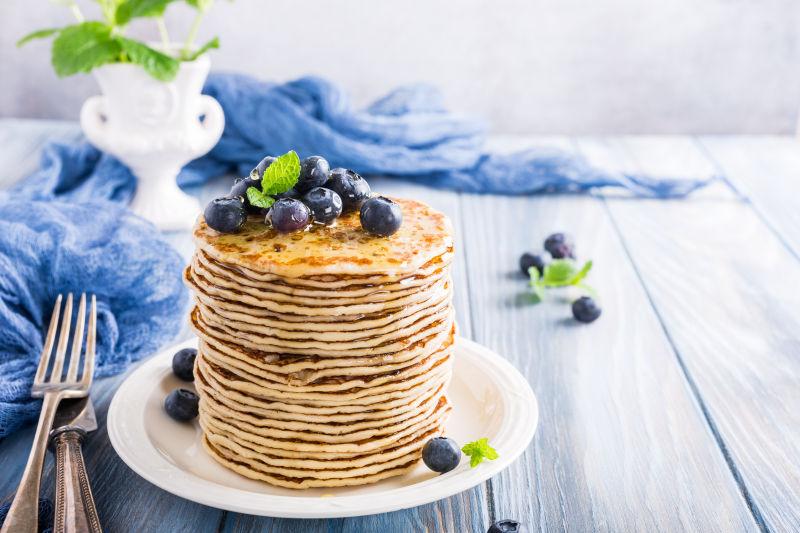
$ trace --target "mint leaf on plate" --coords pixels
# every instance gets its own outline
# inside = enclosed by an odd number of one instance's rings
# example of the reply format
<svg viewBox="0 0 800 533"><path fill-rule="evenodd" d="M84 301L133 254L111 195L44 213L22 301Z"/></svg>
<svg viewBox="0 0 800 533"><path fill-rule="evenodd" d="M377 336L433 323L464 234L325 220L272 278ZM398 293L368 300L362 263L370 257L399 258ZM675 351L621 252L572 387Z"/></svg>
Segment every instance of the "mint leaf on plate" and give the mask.
<svg viewBox="0 0 800 533"><path fill-rule="evenodd" d="M250 204L257 207L264 208L269 208L276 201L273 197L262 192L255 187L249 187L246 191L247 197Z"/></svg>
<svg viewBox="0 0 800 533"><path fill-rule="evenodd" d="M121 50L119 43L111 37L111 28L107 25L100 22L84 22L79 24L69 26L61 30L52 45L52 64L57 75L61 77L89 71L99 66L116 61L119 57Z"/></svg>
<svg viewBox="0 0 800 533"><path fill-rule="evenodd" d="M192 61L196 59L201 55L211 49L218 49L220 45L218 37L214 37L203 45L197 50L182 57L182 60L187 61Z"/></svg>
<svg viewBox="0 0 800 533"><path fill-rule="evenodd" d="M470 457L470 465L473 469L485 459L490 460L498 459L499 455L495 449L489 444L487 438L482 438L476 441L468 443L462 447L462 452Z"/></svg>
<svg viewBox="0 0 800 533"><path fill-rule="evenodd" d="M292 150L285 154L278 157L264 172L261 183L263 194L271 196L285 192L293 187L298 182L300 171L300 159L296 152Z"/></svg>
<svg viewBox="0 0 800 533"><path fill-rule="evenodd" d="M122 37L115 37L115 40L127 55L131 62L140 66L149 74L156 79L163 81L170 81L175 78L179 67L179 61L140 42Z"/></svg>
<svg viewBox="0 0 800 533"><path fill-rule="evenodd" d="M51 28L49 29L44 29L35 31L28 34L23 37L17 41L16 46L20 47L32 40L45 38L55 34L61 31L61 28Z"/></svg>

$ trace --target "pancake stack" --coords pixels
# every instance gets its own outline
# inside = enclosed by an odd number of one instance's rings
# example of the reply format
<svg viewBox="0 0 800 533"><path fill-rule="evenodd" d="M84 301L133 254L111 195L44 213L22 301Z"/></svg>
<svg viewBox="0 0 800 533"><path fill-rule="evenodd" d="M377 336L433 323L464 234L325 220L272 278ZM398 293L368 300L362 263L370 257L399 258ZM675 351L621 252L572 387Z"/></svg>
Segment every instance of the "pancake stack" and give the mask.
<svg viewBox="0 0 800 533"><path fill-rule="evenodd" d="M455 329L450 272L453 250L451 225L444 215L416 201L399 200L405 221L398 232L388 238L370 236L361 228L358 213L344 214L333 226L313 225L304 232L280 234L254 217L237 234L221 234L209 228L201 216L193 230L197 248L184 279L195 295L190 320L200 340L195 372L204 448L216 461L239 474L279 486L298 489L368 484L406 472L416 465L426 440L443 434L443 425L451 409L445 393L451 377Z"/></svg>

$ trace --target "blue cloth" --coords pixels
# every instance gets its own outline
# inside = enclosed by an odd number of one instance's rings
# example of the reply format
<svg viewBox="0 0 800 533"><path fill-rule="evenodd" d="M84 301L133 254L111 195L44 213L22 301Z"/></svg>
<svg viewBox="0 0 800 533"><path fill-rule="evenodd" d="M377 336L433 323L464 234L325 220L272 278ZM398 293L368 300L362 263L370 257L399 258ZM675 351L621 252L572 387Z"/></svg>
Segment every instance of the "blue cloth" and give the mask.
<svg viewBox="0 0 800 533"><path fill-rule="evenodd" d="M108 202L78 203L26 201L6 193L0 196L0 438L7 436L24 423L38 417L40 400L30 400L30 388L43 344L43 338L57 294L71 292L77 295L84 292L97 294L98 340L95 377L101 377L121 372L132 362L152 353L178 334L189 299L180 276L183 260L161 236L155 227L116 204Z"/></svg>
<svg viewBox="0 0 800 533"><path fill-rule="evenodd" d="M321 154L333 165L351 168L362 174L400 177L431 186L469 192L515 194L564 191L575 192L611 186L625 188L638 195L663 198L684 196L707 183L709 179L680 179L608 172L592 166L583 158L571 152L537 148L504 155L487 152L484 146L485 127L481 121L448 112L443 106L441 95L432 87L419 85L398 88L362 111L353 109L345 93L338 87L320 78L308 77L284 84L263 82L243 75L217 74L209 76L204 91L217 99L224 109L227 123L221 140L209 154L187 165L178 177L181 185L200 184L215 176L227 173L246 175L264 155L296 150L301 156ZM41 170L24 185L26 193L37 198L106 199L127 203L135 188L134 176L112 157L102 155L88 144L74 145L51 145L45 151Z"/></svg>

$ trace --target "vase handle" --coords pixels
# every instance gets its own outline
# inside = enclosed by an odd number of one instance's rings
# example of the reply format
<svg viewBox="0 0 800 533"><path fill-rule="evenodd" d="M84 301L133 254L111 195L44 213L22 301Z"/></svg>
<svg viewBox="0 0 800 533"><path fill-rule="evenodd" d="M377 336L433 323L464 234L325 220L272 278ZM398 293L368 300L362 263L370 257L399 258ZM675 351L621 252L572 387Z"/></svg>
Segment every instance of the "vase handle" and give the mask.
<svg viewBox="0 0 800 533"><path fill-rule="evenodd" d="M203 154L214 147L220 138L224 129L225 121L224 113L222 107L213 97L206 95L201 95L198 108L198 117L205 116L200 124L204 133L205 139L207 146L204 150Z"/></svg>
<svg viewBox="0 0 800 533"><path fill-rule="evenodd" d="M96 146L102 150L107 151L105 144L106 136L106 120L103 116L107 116L106 111L106 102L104 96L92 96L85 101L81 109L80 116L80 121L83 132L92 144Z"/></svg>

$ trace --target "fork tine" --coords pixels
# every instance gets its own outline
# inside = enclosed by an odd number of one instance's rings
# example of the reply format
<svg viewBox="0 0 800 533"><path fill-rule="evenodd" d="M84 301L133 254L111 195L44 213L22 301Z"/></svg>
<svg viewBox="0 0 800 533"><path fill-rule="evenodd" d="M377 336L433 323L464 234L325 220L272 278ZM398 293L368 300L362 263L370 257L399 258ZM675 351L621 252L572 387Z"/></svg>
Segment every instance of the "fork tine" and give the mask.
<svg viewBox="0 0 800 533"><path fill-rule="evenodd" d="M36 374L35 373L34 383L42 383L48 366L55 338L62 300L62 295L58 294L53 310L49 326L45 340Z"/></svg>
<svg viewBox="0 0 800 533"><path fill-rule="evenodd" d="M53 383L62 382L61 378L63 367L70 331L72 314L72 302L73 300L72 293L68 293L59 333L59 340L57 348L56 356L48 382Z"/></svg>
<svg viewBox="0 0 800 533"><path fill-rule="evenodd" d="M76 329L73 338L72 348L66 382L75 382L77 377L78 362L80 358L83 341L85 319L86 295L84 292L81 296L78 312L76 318Z"/></svg>
<svg viewBox="0 0 800 533"><path fill-rule="evenodd" d="M84 359L84 365L83 374L81 380L81 384L87 388L92 384L95 355L96 335L96 296L92 293L91 300L91 309L89 317L89 323L87 335L87 344Z"/></svg>

